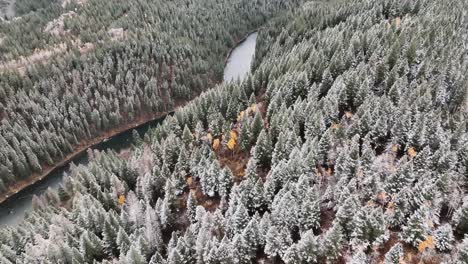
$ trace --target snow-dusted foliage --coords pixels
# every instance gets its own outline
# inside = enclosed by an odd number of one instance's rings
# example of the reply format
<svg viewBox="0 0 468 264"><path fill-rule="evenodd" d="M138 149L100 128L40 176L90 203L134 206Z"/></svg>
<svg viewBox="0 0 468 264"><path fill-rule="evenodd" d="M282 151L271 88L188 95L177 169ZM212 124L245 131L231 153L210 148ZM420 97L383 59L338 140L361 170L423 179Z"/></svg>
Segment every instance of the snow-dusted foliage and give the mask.
<svg viewBox="0 0 468 264"><path fill-rule="evenodd" d="M468 239L461 239L468 233L468 202L464 199L467 184L468 144L466 105L467 90L466 59L468 8L466 1L416 0L351 0L347 1L310 1L269 21L260 29L252 72L242 81L219 85L198 97L142 137L126 157L110 151L95 154L91 164L74 168L58 191L50 191L35 200L35 209L19 226L0 230L0 260L4 262L35 263L39 259L45 263L161 263L169 264L270 263L304 264L309 263L466 263L468 259ZM255 8L239 11L238 18L270 13L269 8L288 8L285 1L235 1L237 7L251 3ZM188 31L188 35L173 35L188 50L177 59L185 60L191 53L191 38L200 38L211 15L198 13L200 31ZM208 2L226 12L220 17L231 16L231 3ZM24 162L11 163L12 154L0 159L19 171L23 168ZM8 144L28 152L15 138L6 133ZM209 64L198 64L196 73L204 73ZM219 33L205 39L224 39L226 32ZM203 85L195 73L188 82ZM182 29L192 26L189 21L176 24ZM186 1L182 6L192 7L195 1ZM135 50L142 57L146 56L144 51ZM226 31L237 31L225 25ZM233 22L229 17L223 23Z"/></svg>

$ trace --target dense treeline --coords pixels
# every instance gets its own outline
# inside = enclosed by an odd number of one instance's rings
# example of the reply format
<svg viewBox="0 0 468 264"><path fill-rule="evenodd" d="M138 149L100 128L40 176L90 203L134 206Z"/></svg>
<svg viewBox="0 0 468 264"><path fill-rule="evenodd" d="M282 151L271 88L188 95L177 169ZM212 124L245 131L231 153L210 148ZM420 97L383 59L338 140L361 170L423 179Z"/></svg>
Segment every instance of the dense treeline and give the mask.
<svg viewBox="0 0 468 264"><path fill-rule="evenodd" d="M26 6L22 7L21 6L23 2L27 5L28 1L20 1L16 3L15 13L23 8L25 15L11 19L8 21L0 21L0 65L14 59L18 59L22 56L31 56L36 50L43 50L59 43L57 36L43 31L49 21L51 21L59 16L63 11L59 5L49 5L46 9L42 8L35 12L30 12Z"/></svg>
<svg viewBox="0 0 468 264"><path fill-rule="evenodd" d="M21 16L30 13L28 12L33 12L37 11L41 9L49 8L52 5L57 5L61 3L63 1L55 0L15 0L15 12L17 16Z"/></svg>
<svg viewBox="0 0 468 264"><path fill-rule="evenodd" d="M241 82L222 85L202 94L135 143L131 153L91 153L93 160L89 165L75 168L57 191L50 191L34 201L35 209L19 227L4 229L0 235L2 262L9 263L17 259L25 263L256 263L458 263L468 263L468 205L466 193L468 158L466 69L467 3L461 0L448 3L439 0L419 1L353 1L309 2L296 11L274 19L259 32L253 73Z"/></svg>
<svg viewBox="0 0 468 264"><path fill-rule="evenodd" d="M47 46L64 41L93 42L92 48L85 54L76 48L71 48L67 55L51 58L49 63L30 65L24 75L16 71L0 73L0 116L2 120L0 132L0 192L20 180L27 179L33 173L41 173L44 167L52 165L74 150L74 146L91 139L108 130L157 113L166 112L210 87L221 79L225 56L228 50L239 39L277 12L288 9L295 2L271 1L175 1L98 1L91 0L78 8L74 15L65 19L67 36L56 36L46 32L39 21L33 22L36 18L42 21L54 16L58 10L66 11L57 5L31 13L3 26L12 32L26 32L25 26L37 27L38 35L30 34L42 43L36 49L43 44ZM16 50L15 34L4 40L3 45ZM121 29L119 39L114 41L109 29ZM44 40L46 34L53 40Z"/></svg>

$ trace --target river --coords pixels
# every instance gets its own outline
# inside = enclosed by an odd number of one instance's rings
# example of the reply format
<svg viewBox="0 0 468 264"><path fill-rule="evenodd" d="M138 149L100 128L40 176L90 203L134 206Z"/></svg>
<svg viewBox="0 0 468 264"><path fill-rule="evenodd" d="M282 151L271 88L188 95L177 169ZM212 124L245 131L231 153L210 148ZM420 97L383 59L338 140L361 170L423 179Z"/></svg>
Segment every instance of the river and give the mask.
<svg viewBox="0 0 468 264"><path fill-rule="evenodd" d="M15 15L15 0L0 0L0 15L2 18L6 18L10 19L14 17ZM1 18L0 20L1 22Z"/></svg>
<svg viewBox="0 0 468 264"><path fill-rule="evenodd" d="M250 67L254 57L257 35L257 31L247 36L247 38L236 47L232 51L227 61L224 71L224 81L228 82L233 81L244 78L250 71Z"/></svg>
<svg viewBox="0 0 468 264"><path fill-rule="evenodd" d="M59 168L40 181L24 189L0 204L0 226L13 225L17 224L24 218L26 213L32 209L32 199L34 195L40 195L45 192L48 188L57 188L61 182L64 175L69 173L71 162L77 165L81 164L86 165L88 162L87 154L84 153L63 167ZM224 70L224 81L230 81L244 78L250 71L250 66L254 57L257 34L256 32L249 35L231 51ZM104 150L111 149L118 152L131 146L132 140L132 129L112 137L105 142L99 144L91 149ZM143 137L146 132L152 127L154 127L162 121L164 117L154 120L135 128L139 133Z"/></svg>

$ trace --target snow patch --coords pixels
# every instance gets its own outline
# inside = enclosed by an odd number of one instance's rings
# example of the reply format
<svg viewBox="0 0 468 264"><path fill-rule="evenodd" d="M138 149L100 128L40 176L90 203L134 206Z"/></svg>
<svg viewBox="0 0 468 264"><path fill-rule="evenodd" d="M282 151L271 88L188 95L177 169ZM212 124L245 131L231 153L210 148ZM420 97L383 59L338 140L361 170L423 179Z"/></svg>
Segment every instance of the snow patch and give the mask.
<svg viewBox="0 0 468 264"><path fill-rule="evenodd" d="M64 0L62 3L62 7L64 8L73 2L81 6L82 6L87 3L87 0Z"/></svg>
<svg viewBox="0 0 468 264"><path fill-rule="evenodd" d="M112 40L119 40L123 39L126 35L126 31L122 28L112 28L108 30L108 34L109 34Z"/></svg>
<svg viewBox="0 0 468 264"><path fill-rule="evenodd" d="M65 31L65 26L64 22L65 18L70 18L76 16L76 14L73 10L63 14L59 17L58 18L51 21L47 24L44 30L44 32L46 32L56 36L64 35L68 31Z"/></svg>

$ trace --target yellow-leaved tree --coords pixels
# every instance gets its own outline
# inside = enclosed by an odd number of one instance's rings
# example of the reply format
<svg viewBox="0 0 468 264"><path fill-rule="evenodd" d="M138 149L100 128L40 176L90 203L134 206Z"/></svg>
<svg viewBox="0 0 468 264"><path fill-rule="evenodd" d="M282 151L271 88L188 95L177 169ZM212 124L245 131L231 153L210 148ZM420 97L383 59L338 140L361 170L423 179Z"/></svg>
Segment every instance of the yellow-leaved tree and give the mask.
<svg viewBox="0 0 468 264"><path fill-rule="evenodd" d="M122 193L121 195L119 195L118 199L118 203L121 207L125 202L125 197Z"/></svg>
<svg viewBox="0 0 468 264"><path fill-rule="evenodd" d="M213 150L218 150L220 145L220 140L219 139L215 139L213 142Z"/></svg>
<svg viewBox="0 0 468 264"><path fill-rule="evenodd" d="M230 150L234 150L236 143L235 139L231 137L227 144L228 149Z"/></svg>
<svg viewBox="0 0 468 264"><path fill-rule="evenodd" d="M418 247L418 251L421 252L425 250L427 248L433 248L435 243L434 244L434 240L433 236L427 236L425 240L419 243Z"/></svg>
<svg viewBox="0 0 468 264"><path fill-rule="evenodd" d="M233 130L231 130L230 133L229 137L231 138L229 139L234 139L234 141L237 141L237 133Z"/></svg>
<svg viewBox="0 0 468 264"><path fill-rule="evenodd" d="M410 147L407 152L408 152L408 155L412 158L414 158L417 154L416 150L412 147Z"/></svg>

